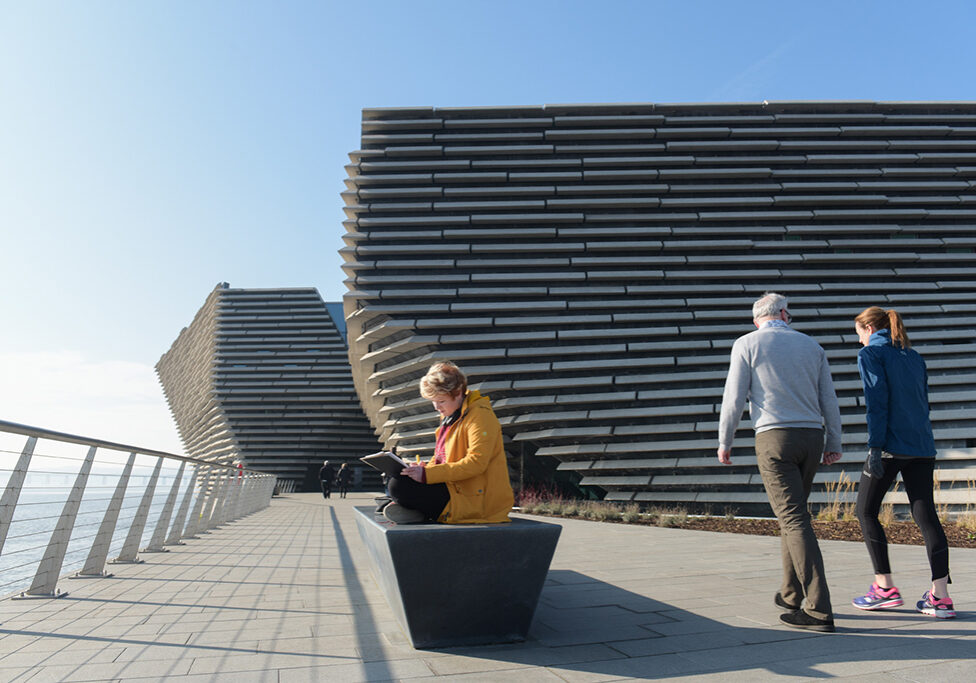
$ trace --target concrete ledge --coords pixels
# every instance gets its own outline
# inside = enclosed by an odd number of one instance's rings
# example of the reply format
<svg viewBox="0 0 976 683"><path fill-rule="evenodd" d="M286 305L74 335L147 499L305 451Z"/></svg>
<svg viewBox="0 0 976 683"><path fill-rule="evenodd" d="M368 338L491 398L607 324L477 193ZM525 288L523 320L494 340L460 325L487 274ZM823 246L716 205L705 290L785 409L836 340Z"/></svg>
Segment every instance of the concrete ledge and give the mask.
<svg viewBox="0 0 976 683"><path fill-rule="evenodd" d="M357 507L355 517L360 534L371 557L374 576L404 631L415 648L432 648L523 641L529 629L561 530L559 525L515 518L508 524L476 525L446 525L442 524L396 525L373 513L371 507Z"/></svg>

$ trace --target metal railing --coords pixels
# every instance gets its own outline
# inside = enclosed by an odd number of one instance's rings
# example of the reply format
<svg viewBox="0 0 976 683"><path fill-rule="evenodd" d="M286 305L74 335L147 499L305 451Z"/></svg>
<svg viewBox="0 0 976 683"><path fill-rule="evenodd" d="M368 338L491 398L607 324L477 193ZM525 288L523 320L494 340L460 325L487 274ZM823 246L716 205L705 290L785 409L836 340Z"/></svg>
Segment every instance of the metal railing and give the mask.
<svg viewBox="0 0 976 683"><path fill-rule="evenodd" d="M0 596L14 594L14 598L53 598L68 594L57 587L63 572L74 572L70 578L109 578L105 565L143 562L138 553L168 552L165 546L178 545L209 530L267 507L276 485L275 475L168 453L38 428L0 420L0 580Z"/></svg>

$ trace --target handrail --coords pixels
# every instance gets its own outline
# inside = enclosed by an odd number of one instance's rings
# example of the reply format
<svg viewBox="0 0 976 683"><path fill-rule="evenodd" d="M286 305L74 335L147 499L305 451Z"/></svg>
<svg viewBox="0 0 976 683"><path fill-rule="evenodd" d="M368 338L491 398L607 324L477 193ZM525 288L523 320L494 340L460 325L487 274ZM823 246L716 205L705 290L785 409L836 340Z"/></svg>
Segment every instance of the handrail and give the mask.
<svg viewBox="0 0 976 683"><path fill-rule="evenodd" d="M175 454L163 451L138 447L104 440L87 437L6 421L0 419L0 432L6 432L75 444L98 447L121 451L136 452L141 454L167 458L193 463L238 470L236 466L223 464L199 459L184 455Z"/></svg>
<svg viewBox="0 0 976 683"><path fill-rule="evenodd" d="M3 464L9 455L13 461L16 451L0 451L0 475L6 474L0 505L0 594L26 586L33 571L30 587L20 593L19 598L56 598L68 594L57 587L62 569L79 569L71 578L112 578L105 570L106 563L140 563L139 546L152 534L142 553L168 552L165 545L183 545L183 539L194 539L211 529L267 507L275 490L276 476L269 473L177 454L0 420L0 432L27 437L22 451L11 468ZM51 453L34 453L38 440L88 447L77 472L30 469L33 459L65 458ZM99 479L94 489L115 488L110 498L103 498L100 490L85 498L85 491L91 476ZM73 532L98 526L97 534L72 538ZM51 485L51 478L66 480L74 474L74 485ZM117 453L95 465L99 449ZM18 517L18 503L24 491L29 493ZM124 503L139 498L137 512ZM119 552L115 560L107 560L112 548ZM117 458L129 452L124 468ZM51 534L45 546L40 539Z"/></svg>

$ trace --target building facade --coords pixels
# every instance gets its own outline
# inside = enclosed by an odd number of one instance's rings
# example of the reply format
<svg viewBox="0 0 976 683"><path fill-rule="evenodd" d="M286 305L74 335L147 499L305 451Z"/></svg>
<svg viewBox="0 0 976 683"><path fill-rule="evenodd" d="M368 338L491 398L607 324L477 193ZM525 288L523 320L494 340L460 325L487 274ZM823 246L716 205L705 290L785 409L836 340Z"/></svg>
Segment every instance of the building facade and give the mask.
<svg viewBox="0 0 976 683"><path fill-rule="evenodd" d="M350 361L357 391L380 440L407 453L430 453L437 418L415 388L426 367L435 359L453 358L494 402L512 458L554 458L560 470L613 500L747 509L765 502L747 418L736 436L734 466L721 466L716 458L718 412L732 342L752 329L751 303L767 290L788 295L795 328L816 338L828 352L843 413L845 459L820 473L812 501L825 502L824 483L860 472L866 434L852 317L871 304L900 310L913 342L929 363L932 422L940 454L941 500L956 505L972 498L976 449L976 105L947 103L798 103L367 109L363 113L361 148L350 155L346 193L345 260Z"/></svg>
<svg viewBox="0 0 976 683"><path fill-rule="evenodd" d="M247 467L275 474L282 480L293 480L300 490L318 489L318 469L324 460L353 463L357 478L378 486L378 478L363 472L358 457L378 450L379 445L360 405L351 377L345 340L315 288L266 289L233 289L223 282L212 291L190 325L184 329L155 367L187 452L192 456L223 463L243 462Z"/></svg>

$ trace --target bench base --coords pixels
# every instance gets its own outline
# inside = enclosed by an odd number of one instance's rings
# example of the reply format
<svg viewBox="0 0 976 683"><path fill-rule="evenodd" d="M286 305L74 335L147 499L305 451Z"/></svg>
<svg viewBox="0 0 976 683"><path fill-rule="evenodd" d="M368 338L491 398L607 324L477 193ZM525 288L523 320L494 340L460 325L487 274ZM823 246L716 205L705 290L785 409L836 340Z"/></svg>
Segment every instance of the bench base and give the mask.
<svg viewBox="0 0 976 683"><path fill-rule="evenodd" d="M559 525L515 518L508 524L470 525L423 524L417 525L397 525L374 513L372 507L356 507L357 527L371 557L374 575L401 626L415 648L431 648L511 642L524 640L528 632L561 530Z"/></svg>

